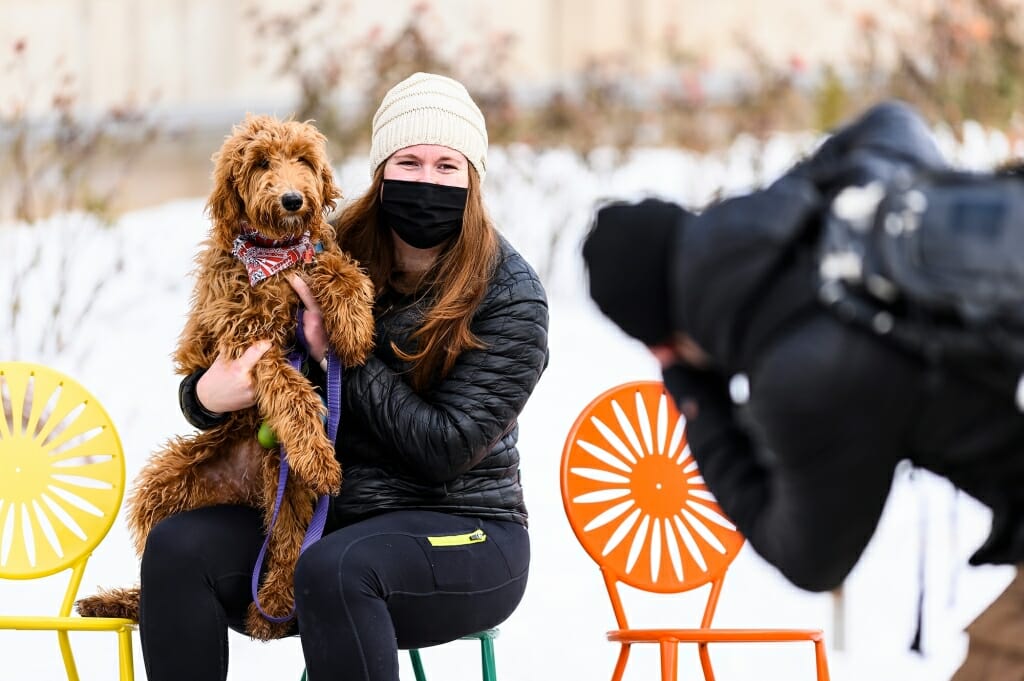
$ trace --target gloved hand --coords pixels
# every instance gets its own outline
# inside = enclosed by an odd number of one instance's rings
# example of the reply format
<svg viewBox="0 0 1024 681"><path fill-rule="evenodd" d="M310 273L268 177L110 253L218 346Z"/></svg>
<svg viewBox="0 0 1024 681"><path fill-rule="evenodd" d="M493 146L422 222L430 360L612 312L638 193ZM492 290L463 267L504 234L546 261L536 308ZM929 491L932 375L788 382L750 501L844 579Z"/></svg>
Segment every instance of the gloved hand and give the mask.
<svg viewBox="0 0 1024 681"><path fill-rule="evenodd" d="M680 362L663 369L663 378L665 385L683 415L690 421L695 421L703 417L708 417L718 420L730 417L734 406L730 395L728 379L713 368L700 368Z"/></svg>

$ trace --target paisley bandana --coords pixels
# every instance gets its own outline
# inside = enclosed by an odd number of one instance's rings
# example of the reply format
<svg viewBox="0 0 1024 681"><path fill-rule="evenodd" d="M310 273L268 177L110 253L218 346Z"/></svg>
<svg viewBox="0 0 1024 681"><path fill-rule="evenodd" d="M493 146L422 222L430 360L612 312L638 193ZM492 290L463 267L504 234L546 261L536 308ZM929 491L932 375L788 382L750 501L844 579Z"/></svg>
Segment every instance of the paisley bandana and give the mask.
<svg viewBox="0 0 1024 681"><path fill-rule="evenodd" d="M277 273L300 263L309 263L313 261L316 250L308 231L299 236L276 240L267 238L246 223L241 224L241 233L233 243L232 254L244 264L248 273L250 284L254 286Z"/></svg>

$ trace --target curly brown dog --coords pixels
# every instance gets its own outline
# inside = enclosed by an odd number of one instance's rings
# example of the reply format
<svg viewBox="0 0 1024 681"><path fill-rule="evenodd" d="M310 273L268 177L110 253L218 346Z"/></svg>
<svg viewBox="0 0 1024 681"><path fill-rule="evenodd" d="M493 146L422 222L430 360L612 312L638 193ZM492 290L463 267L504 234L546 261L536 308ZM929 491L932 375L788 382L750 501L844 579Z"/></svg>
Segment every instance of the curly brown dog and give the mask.
<svg viewBox="0 0 1024 681"><path fill-rule="evenodd" d="M311 383L288 363L287 350L296 343L297 295L284 277L247 256L247 246L284 246L295 264L288 271L298 271L320 301L332 348L344 365L362 364L373 347L372 283L352 259L337 247L333 229L324 219L340 194L333 180L323 135L310 124L252 115L235 128L214 158L214 187L208 205L213 230L197 258L197 278L191 310L174 356L178 373L187 375L210 366L219 353L234 359L259 339L271 339L274 343L253 368L255 407L231 413L227 423L189 437L176 437L152 457L137 477L128 504L128 525L140 556L152 526L166 517L190 509L221 504L241 504L261 508L269 527L278 485L279 451L262 449L255 436L264 419L285 448L292 472L268 547L267 570L258 596L266 612L277 617L289 613L294 603L293 573L317 495L338 493L342 474L323 424L324 405ZM138 588L109 590L76 603L81 615L137 618ZM251 636L264 640L286 635L289 624L275 624L263 618L252 604L246 625ZM318 241L324 251L313 254Z"/></svg>

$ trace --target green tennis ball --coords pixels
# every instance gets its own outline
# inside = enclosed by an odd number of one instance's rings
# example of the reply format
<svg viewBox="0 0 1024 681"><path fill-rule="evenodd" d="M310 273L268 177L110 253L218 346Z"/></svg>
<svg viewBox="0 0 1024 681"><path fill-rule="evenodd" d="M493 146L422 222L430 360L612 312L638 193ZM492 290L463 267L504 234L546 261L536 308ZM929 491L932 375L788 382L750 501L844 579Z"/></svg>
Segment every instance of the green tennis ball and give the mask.
<svg viewBox="0 0 1024 681"><path fill-rule="evenodd" d="M259 428L257 435L257 440L262 447L266 449L272 449L278 445L276 434L266 421L264 421Z"/></svg>

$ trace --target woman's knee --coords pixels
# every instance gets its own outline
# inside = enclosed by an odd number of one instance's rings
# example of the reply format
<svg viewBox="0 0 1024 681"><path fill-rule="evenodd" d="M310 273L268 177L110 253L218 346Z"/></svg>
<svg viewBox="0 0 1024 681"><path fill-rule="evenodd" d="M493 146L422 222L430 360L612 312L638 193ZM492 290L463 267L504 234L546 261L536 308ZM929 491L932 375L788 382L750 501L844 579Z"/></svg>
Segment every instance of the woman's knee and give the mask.
<svg viewBox="0 0 1024 681"><path fill-rule="evenodd" d="M373 542L360 538L345 542L341 536L332 536L329 540L318 542L305 551L299 558L296 566L294 583L297 602L301 603L304 599L329 597L333 595L350 594L357 592L371 595L379 592L379 581L376 577L376 569L382 557L374 550Z"/></svg>
<svg viewBox="0 0 1024 681"><path fill-rule="evenodd" d="M221 506L201 508L172 515L156 523L147 536L142 558L143 569L184 569L212 562L219 565L227 557L232 558L232 562L238 562L238 556L254 555L262 540L262 521L258 510L242 507Z"/></svg>
<svg viewBox="0 0 1024 681"><path fill-rule="evenodd" d="M163 519L153 526L146 539L142 560L144 568L147 563L159 565L178 565L192 562L201 559L205 543L200 530L187 514L177 514ZM207 544L206 550L210 550Z"/></svg>
<svg viewBox="0 0 1024 681"><path fill-rule="evenodd" d="M310 598L320 598L324 596L325 590L333 589L338 579L337 562L321 541L313 545L300 555L296 564L294 578L295 596L298 605Z"/></svg>

